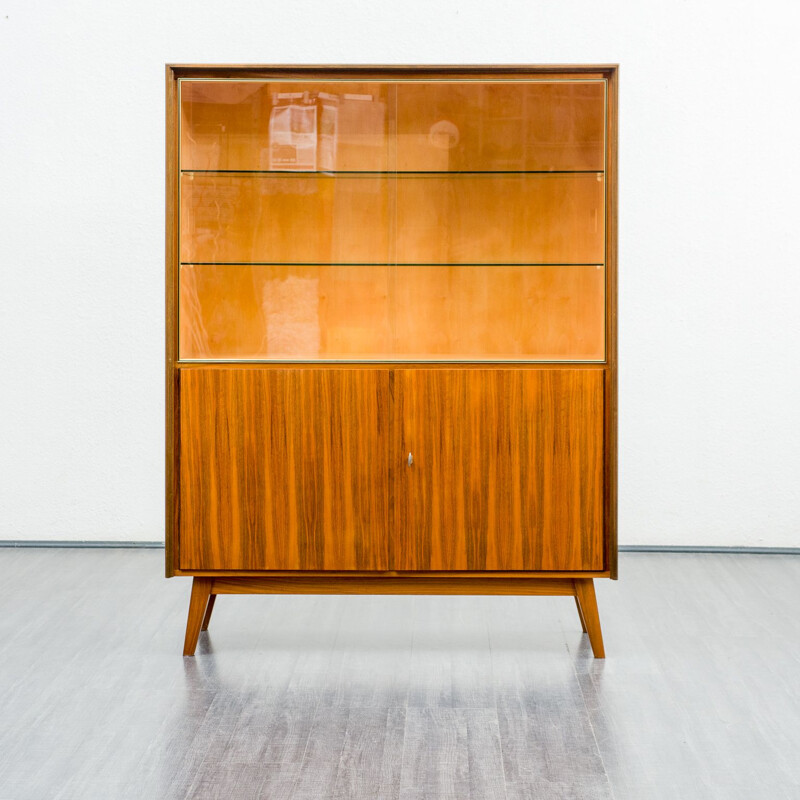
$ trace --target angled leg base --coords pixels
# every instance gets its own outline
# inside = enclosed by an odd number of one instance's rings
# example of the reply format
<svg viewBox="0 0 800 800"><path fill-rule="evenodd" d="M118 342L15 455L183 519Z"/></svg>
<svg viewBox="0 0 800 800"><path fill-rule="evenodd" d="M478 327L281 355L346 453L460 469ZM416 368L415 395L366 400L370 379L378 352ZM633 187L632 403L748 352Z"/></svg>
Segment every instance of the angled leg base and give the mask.
<svg viewBox="0 0 800 800"><path fill-rule="evenodd" d="M201 631L207 631L208 629L214 606L216 598L216 594L212 593L208 599L207 605L204 617L202 623L201 627Z"/></svg>
<svg viewBox="0 0 800 800"><path fill-rule="evenodd" d="M213 582L213 578L197 576L193 580L183 653L184 656L194 656L202 624L206 615Z"/></svg>
<svg viewBox="0 0 800 800"><path fill-rule="evenodd" d="M575 595L576 601L583 628L588 634L594 657L600 659L605 658L603 641L593 579L574 579Z"/></svg>

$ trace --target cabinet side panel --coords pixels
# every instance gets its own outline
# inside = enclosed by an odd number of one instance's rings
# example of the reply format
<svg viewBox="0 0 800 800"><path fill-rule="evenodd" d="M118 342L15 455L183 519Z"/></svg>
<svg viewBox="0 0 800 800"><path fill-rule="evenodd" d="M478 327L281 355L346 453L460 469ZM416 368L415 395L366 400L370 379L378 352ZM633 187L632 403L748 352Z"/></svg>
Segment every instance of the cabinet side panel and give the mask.
<svg viewBox="0 0 800 800"><path fill-rule="evenodd" d="M395 469L396 521L392 541L393 569L407 570L603 570L603 369L585 370L398 370L395 375L397 408L392 458L406 457L405 467ZM408 452L413 455L413 465L407 466Z"/></svg>
<svg viewBox="0 0 800 800"><path fill-rule="evenodd" d="M178 147L177 100L178 83L169 65L166 69L166 143L165 156L166 178L165 196L166 206L165 243L165 308L166 312L165 337L165 569L167 577L173 576L179 565L177 537L179 508L177 489L178 480L177 463L179 443L177 439L178 427L176 421L178 406L177 398L178 376L175 366L177 351L176 289L178 266L178 234L177 227Z"/></svg>
<svg viewBox="0 0 800 800"><path fill-rule="evenodd" d="M608 383L606 399L606 513L605 526L607 542L607 566L614 580L618 577L617 491L618 481L618 381L617 374L618 352L617 336L618 328L618 181L618 68L611 68L608 73L607 126L606 144L607 150L606 247L607 279L607 339Z"/></svg>
<svg viewBox="0 0 800 800"><path fill-rule="evenodd" d="M181 568L188 570L262 570L386 570L386 540L388 501L386 420L388 396L388 370L266 370L209 368L183 371L181 397Z"/></svg>

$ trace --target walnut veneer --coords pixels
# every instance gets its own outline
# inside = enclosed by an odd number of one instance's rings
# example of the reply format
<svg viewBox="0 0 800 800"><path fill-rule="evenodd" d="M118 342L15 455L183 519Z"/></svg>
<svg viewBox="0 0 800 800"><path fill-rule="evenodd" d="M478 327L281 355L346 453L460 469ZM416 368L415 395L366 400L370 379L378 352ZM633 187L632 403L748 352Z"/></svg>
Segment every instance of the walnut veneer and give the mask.
<svg viewBox="0 0 800 800"><path fill-rule="evenodd" d="M437 67L167 66L167 575L194 576L184 653L192 656L201 630L207 629L217 594L303 592L553 594L573 596L596 657L604 653L592 578L616 576L616 67Z"/></svg>

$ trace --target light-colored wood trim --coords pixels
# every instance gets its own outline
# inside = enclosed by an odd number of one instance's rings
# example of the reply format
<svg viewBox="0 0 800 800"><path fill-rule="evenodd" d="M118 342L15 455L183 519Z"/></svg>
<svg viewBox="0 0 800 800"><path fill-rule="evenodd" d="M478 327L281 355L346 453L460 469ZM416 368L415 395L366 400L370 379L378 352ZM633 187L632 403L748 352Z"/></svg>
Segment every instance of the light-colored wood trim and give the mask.
<svg viewBox="0 0 800 800"><path fill-rule="evenodd" d="M434 578L446 580L454 578L476 580L485 579L489 580L498 579L523 580L540 579L545 580L565 578L609 578L609 571L497 571L482 571L476 572L454 571L450 572L430 571L419 572L413 571L314 571L280 570L258 571L232 570L186 570L176 569L174 573L178 576L196 577L201 576L220 578L237 577L272 578L283 577L306 577L310 578L331 577L380 579L398 577L403 579L410 578Z"/></svg>
<svg viewBox="0 0 800 800"><path fill-rule="evenodd" d="M179 404L177 395L179 374L174 368L178 355L176 307L177 295L178 245L177 225L178 217L178 178L179 172L177 118L178 111L177 82L171 67L166 67L166 184L165 191L166 213L165 244L165 299L166 319L165 342L165 509L165 568L167 577L173 576L179 560L178 523L179 505L177 501L178 473L178 456L176 439L179 428L178 414Z"/></svg>
<svg viewBox="0 0 800 800"><path fill-rule="evenodd" d="M595 659L601 659L605 658L604 646L593 580L589 579L576 579L574 583L574 592L578 606L582 624L588 634Z"/></svg>
<svg viewBox="0 0 800 800"><path fill-rule="evenodd" d="M480 370L541 369L551 370L558 369L607 369L608 365L603 362L502 362L498 361L486 362L456 362L438 361L410 362L362 361L356 362L344 361L340 362L334 361L256 361L233 360L229 361L183 361L175 364L176 370L246 368L247 369L285 369L290 368L315 369L387 369L391 370L402 369L455 369Z"/></svg>
<svg viewBox="0 0 800 800"><path fill-rule="evenodd" d="M214 578L212 592L216 594L245 594L256 593L279 594L473 594L499 595L575 595L573 580L561 578L496 579L466 578L406 577L343 577L323 576L310 577L298 576L252 578L244 577Z"/></svg>
<svg viewBox="0 0 800 800"><path fill-rule="evenodd" d="M210 79L266 79L301 76L308 78L336 75L350 75L363 76L367 74L373 79L394 78L405 75L417 78L451 78L459 76L479 76L484 78L488 75L495 79L529 77L544 75L552 79L574 79L576 75L587 80L591 79L602 80L617 70L617 65L523 65L519 64L499 65L416 65L412 66L394 65L269 65L235 64L222 65L212 64L171 64L167 67L179 78Z"/></svg>
<svg viewBox="0 0 800 800"><path fill-rule="evenodd" d="M211 593L208 599L205 613L202 622L200 630L203 631L208 630L216 598L216 594ZM585 625L584 630L585 632Z"/></svg>
<svg viewBox="0 0 800 800"><path fill-rule="evenodd" d="M618 346L617 342L618 314L618 188L618 67L614 66L608 73L606 185L606 255L607 289L606 315L607 341L606 357L609 368L606 377L604 420L605 428L604 525L607 553L605 566L610 570L612 580L618 578L617 494L618 447L617 440L617 383Z"/></svg>
<svg viewBox="0 0 800 800"><path fill-rule="evenodd" d="M183 653L184 656L194 656L196 646L203 621L205 616L213 582L213 579L202 577L196 577L193 581L187 623Z"/></svg>
<svg viewBox="0 0 800 800"><path fill-rule="evenodd" d="M336 576L329 574L310 576L296 574L287 576L257 577L234 576L226 577L194 577L184 647L184 656L193 656L201 630L207 630L217 594L335 594L368 595L374 594L532 596L574 596L581 628L589 637L594 656L599 659L605 657L600 623L592 579L544 578L539 577L519 579L501 577L492 579L476 574L472 578L458 577L438 577Z"/></svg>

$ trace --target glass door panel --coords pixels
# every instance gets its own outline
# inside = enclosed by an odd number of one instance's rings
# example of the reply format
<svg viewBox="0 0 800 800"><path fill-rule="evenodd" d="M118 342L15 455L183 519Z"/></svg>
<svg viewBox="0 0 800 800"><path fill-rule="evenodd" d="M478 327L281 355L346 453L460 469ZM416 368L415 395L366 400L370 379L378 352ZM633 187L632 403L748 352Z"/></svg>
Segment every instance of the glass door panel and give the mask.
<svg viewBox="0 0 800 800"><path fill-rule="evenodd" d="M559 174L481 175L468 174L404 177L397 180L397 213L396 256L398 263L604 263L604 182L602 173Z"/></svg>
<svg viewBox="0 0 800 800"><path fill-rule="evenodd" d="M181 170L249 170L332 171L353 170L384 171L389 169L389 141L387 125L387 102L390 86L375 82L312 81L288 82L238 81L181 81Z"/></svg>
<svg viewBox="0 0 800 800"><path fill-rule="evenodd" d="M181 259L183 263L206 262L370 262L387 263L390 259L389 221L388 212L390 180L387 176L364 175L352 176L249 174L189 174L181 176Z"/></svg>
<svg viewBox="0 0 800 800"><path fill-rule="evenodd" d="M604 352L604 270L598 266L449 266L435 265L395 267L368 265L184 265L181 270L180 348L183 359L229 359L423 361L452 360L486 361L565 360L602 360Z"/></svg>
<svg viewBox="0 0 800 800"><path fill-rule="evenodd" d="M318 265L184 265L181 269L180 351L184 359L225 359L334 360L390 358L394 353L389 308L390 266Z"/></svg>
<svg viewBox="0 0 800 800"><path fill-rule="evenodd" d="M397 166L399 170L427 170L460 171L469 170L510 171L604 170L605 81L520 81L488 82L426 81L398 83L397 88Z"/></svg>
<svg viewBox="0 0 800 800"><path fill-rule="evenodd" d="M442 360L487 361L562 360L602 360L604 356L604 299L605 275L602 266L452 266L431 265L420 267L397 267L394 286L395 328L395 352L398 358L409 361Z"/></svg>
<svg viewBox="0 0 800 800"><path fill-rule="evenodd" d="M560 361L604 359L605 317L605 82L596 80L327 80L194 80L181 82L180 272L179 303L180 358L192 360Z"/></svg>

